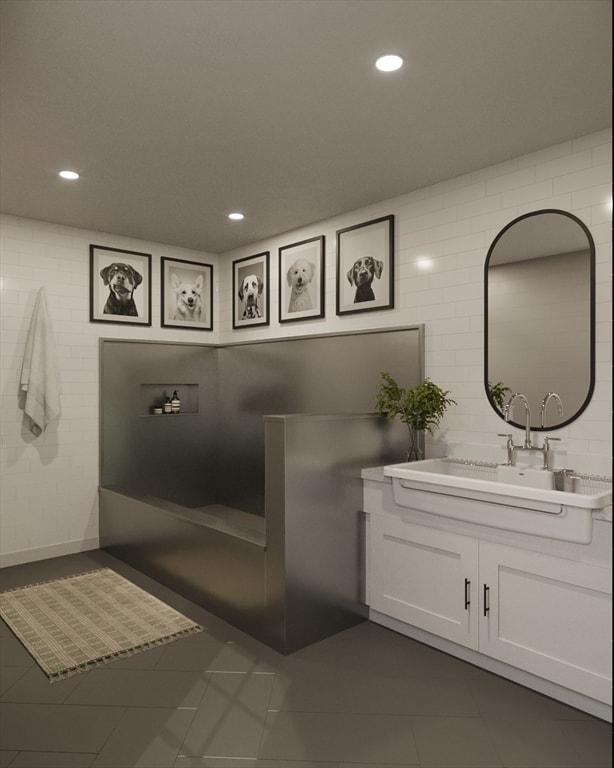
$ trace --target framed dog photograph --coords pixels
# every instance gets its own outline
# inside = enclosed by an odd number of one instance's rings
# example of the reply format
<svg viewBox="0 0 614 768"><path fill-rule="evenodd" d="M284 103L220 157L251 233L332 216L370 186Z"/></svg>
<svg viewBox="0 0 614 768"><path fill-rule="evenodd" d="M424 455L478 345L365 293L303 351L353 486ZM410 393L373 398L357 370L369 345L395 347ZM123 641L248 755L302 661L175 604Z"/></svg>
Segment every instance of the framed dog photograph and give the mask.
<svg viewBox="0 0 614 768"><path fill-rule="evenodd" d="M162 301L161 314L161 323L162 327L187 328L201 330L213 330L212 312L213 306L213 267L207 264L161 257L161 297Z"/></svg>
<svg viewBox="0 0 614 768"><path fill-rule="evenodd" d="M394 307L394 216L390 215L337 231L337 315L374 310L390 309Z"/></svg>
<svg viewBox="0 0 614 768"><path fill-rule="evenodd" d="M269 324L270 287L269 282L269 262L270 252L267 251L256 255L232 261L233 269L233 329L238 328Z"/></svg>
<svg viewBox="0 0 614 768"><path fill-rule="evenodd" d="M90 321L151 326L151 254L130 251L90 244Z"/></svg>
<svg viewBox="0 0 614 768"><path fill-rule="evenodd" d="M324 317L324 278L325 236L319 236L279 248L279 321L283 323Z"/></svg>

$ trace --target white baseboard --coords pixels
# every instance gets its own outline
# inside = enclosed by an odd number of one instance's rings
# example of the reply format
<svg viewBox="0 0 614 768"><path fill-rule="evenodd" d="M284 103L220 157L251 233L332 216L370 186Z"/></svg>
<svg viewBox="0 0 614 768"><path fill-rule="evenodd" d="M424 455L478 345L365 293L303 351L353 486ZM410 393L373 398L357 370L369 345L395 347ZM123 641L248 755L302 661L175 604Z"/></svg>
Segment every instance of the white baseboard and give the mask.
<svg viewBox="0 0 614 768"><path fill-rule="evenodd" d="M99 548L99 537L93 537L89 539L74 541L33 549L3 554L0 555L0 568L8 567L77 553L91 550Z"/></svg>

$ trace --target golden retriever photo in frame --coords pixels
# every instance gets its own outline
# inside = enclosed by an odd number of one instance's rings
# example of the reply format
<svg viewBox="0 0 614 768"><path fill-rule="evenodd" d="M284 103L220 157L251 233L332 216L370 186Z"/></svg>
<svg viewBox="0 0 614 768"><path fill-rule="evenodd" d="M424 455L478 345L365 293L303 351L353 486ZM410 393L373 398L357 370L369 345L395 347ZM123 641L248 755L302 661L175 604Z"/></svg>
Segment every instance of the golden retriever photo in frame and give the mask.
<svg viewBox="0 0 614 768"><path fill-rule="evenodd" d="M90 321L151 326L151 255L147 254L91 244L90 249Z"/></svg>
<svg viewBox="0 0 614 768"><path fill-rule="evenodd" d="M185 328L199 330L213 330L213 268L210 264L161 257L161 280L162 292L161 323L162 327Z"/></svg>
<svg viewBox="0 0 614 768"><path fill-rule="evenodd" d="M337 230L337 315L374 310L389 309L394 307L394 215L389 215L361 224Z"/></svg>
<svg viewBox="0 0 614 768"><path fill-rule="evenodd" d="M279 319L281 323L324 317L324 278L325 236L319 236L279 248Z"/></svg>
<svg viewBox="0 0 614 768"><path fill-rule="evenodd" d="M269 310L270 296L269 273L269 261L270 253L269 251L233 261L233 329L261 325L269 325Z"/></svg>

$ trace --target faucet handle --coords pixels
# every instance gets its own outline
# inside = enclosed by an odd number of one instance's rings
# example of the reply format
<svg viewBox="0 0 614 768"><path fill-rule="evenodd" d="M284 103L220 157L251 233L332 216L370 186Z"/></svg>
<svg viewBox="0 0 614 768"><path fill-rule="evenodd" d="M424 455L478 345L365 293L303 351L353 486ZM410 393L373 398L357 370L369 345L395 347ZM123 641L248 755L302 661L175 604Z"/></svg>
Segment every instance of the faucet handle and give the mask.
<svg viewBox="0 0 614 768"><path fill-rule="evenodd" d="M515 447L513 441L513 435L510 433L507 434L503 433L497 433L497 436L506 437L507 460L506 465L511 466L514 462L514 451Z"/></svg>
<svg viewBox="0 0 614 768"><path fill-rule="evenodd" d="M544 455L543 465L542 469L550 469L549 463L550 464L548 455L550 450L550 442L557 441L561 442L561 439L547 436L545 436L544 441L543 448L542 448Z"/></svg>

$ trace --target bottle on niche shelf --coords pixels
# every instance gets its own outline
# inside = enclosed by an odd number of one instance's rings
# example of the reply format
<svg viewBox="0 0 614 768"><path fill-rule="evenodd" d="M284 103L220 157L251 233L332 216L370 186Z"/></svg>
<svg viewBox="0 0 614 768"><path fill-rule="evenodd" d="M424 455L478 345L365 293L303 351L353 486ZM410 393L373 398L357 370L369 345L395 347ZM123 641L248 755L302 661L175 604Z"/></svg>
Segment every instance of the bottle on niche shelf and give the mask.
<svg viewBox="0 0 614 768"><path fill-rule="evenodd" d="M176 389L173 393L171 400L171 409L172 413L180 413L180 398Z"/></svg>
<svg viewBox="0 0 614 768"><path fill-rule="evenodd" d="M163 406L163 411L165 414L172 413L172 407L171 398L167 396L165 399Z"/></svg>

